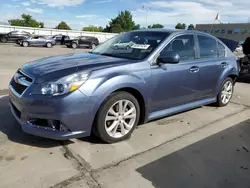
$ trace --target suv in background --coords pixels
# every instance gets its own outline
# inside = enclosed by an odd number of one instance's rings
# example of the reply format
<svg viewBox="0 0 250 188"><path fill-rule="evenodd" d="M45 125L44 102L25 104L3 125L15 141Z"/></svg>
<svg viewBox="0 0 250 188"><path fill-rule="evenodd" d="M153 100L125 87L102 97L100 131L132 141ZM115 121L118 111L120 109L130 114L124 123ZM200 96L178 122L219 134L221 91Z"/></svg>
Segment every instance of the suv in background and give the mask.
<svg viewBox="0 0 250 188"><path fill-rule="evenodd" d="M14 42L18 44L19 44L22 39L24 39L28 38L32 36L29 32L21 31L13 31L11 32L10 32L6 34L1 36L0 38L0 42L6 43L7 42Z"/></svg>
<svg viewBox="0 0 250 188"><path fill-rule="evenodd" d="M76 37L76 38L71 40L67 40L65 41L65 45L69 48L74 48L74 49L76 48L85 47L93 49L97 46L99 45L99 41L96 37L84 36L78 36L80 37Z"/></svg>

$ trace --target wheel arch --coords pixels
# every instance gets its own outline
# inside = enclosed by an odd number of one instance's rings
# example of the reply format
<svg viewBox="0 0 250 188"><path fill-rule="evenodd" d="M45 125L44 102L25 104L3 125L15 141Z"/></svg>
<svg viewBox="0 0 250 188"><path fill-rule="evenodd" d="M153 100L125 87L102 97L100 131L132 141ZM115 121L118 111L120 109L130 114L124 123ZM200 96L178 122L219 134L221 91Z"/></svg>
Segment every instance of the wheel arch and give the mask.
<svg viewBox="0 0 250 188"><path fill-rule="evenodd" d="M216 94L217 96L220 90L220 88L224 80L229 77L233 79L234 83L235 86L235 84L237 79L239 75L240 74L236 71L237 70L233 68L233 69L230 70L226 72L223 73L225 74L222 74L219 80L219 83L217 85L216 90Z"/></svg>

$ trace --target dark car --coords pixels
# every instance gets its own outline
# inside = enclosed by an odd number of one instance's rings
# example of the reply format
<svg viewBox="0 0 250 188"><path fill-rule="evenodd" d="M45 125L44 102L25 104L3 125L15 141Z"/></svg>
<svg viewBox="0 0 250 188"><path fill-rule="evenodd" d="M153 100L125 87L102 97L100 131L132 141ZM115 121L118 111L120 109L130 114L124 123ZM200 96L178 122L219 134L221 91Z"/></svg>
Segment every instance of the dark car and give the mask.
<svg viewBox="0 0 250 188"><path fill-rule="evenodd" d="M108 143L117 142L129 137L137 125L160 118L212 103L220 107L228 105L232 97L236 79L239 75L239 71L236 57L225 44L218 39L208 34L196 31L155 29L149 29L122 33L101 44L89 53L74 53L43 58L23 65L15 74L10 82L9 89L10 105L12 113L20 124L24 132L43 137L61 140L89 136L93 133ZM115 44L129 39L135 42L129 49L118 50L113 48Z"/></svg>
<svg viewBox="0 0 250 188"><path fill-rule="evenodd" d="M31 37L24 39L20 40L20 45L24 47L33 46L42 46L50 48L55 45L56 45L55 39L50 38L43 36L34 36L36 37Z"/></svg>
<svg viewBox="0 0 250 188"><path fill-rule="evenodd" d="M233 40L222 38L218 38L225 43L232 52L236 51L236 50L239 45L243 46L242 47L243 54L240 55L238 61L239 61L240 69L240 75L250 74L250 37L248 37L243 44L239 44L240 43Z"/></svg>
<svg viewBox="0 0 250 188"><path fill-rule="evenodd" d="M96 37L84 36L78 36L80 37L76 37L76 38L71 40L67 40L65 41L65 45L69 48L75 48L73 49L77 48L84 47L95 49L94 48L99 45L99 41Z"/></svg>
<svg viewBox="0 0 250 188"><path fill-rule="evenodd" d="M1 36L0 41L4 43L9 42L14 42L18 44L20 43L20 40L31 37L32 35L30 33L23 31L13 31L11 32L10 32L6 34Z"/></svg>

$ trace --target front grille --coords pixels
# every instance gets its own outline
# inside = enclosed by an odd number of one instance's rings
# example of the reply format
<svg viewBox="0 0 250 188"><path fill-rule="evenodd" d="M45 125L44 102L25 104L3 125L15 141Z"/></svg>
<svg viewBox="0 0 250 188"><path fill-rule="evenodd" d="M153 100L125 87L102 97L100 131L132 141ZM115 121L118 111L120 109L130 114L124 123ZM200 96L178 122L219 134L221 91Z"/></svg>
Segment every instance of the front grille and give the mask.
<svg viewBox="0 0 250 188"><path fill-rule="evenodd" d="M15 74L13 79L11 83L12 88L20 95L22 95L25 90L30 86L33 81L33 79L28 76L21 71L19 69Z"/></svg>
<svg viewBox="0 0 250 188"><path fill-rule="evenodd" d="M11 84L11 85L16 92L20 95L25 91L26 88L27 90L27 86L25 86L15 82L15 80L13 80Z"/></svg>

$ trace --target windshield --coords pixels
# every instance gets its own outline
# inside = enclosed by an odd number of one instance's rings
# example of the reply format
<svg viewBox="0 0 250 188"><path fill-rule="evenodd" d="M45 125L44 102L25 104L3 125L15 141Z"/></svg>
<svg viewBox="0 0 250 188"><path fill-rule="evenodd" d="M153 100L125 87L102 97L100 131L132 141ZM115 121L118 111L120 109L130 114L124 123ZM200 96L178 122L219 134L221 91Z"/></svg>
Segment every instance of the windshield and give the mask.
<svg viewBox="0 0 250 188"><path fill-rule="evenodd" d="M95 48L91 53L93 53L110 56L115 57L130 59L132 59L141 60L147 57L155 48L159 46L159 44L169 36L169 33L165 32L147 31L138 31L134 32L130 32L121 34L114 37L110 39L104 43Z"/></svg>

